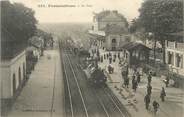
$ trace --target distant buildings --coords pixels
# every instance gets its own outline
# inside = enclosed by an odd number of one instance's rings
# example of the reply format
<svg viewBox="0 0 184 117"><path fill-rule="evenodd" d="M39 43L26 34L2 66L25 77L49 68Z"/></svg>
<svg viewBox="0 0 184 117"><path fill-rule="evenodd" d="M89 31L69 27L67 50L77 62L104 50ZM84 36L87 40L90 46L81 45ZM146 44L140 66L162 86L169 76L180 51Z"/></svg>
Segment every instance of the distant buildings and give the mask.
<svg viewBox="0 0 184 117"><path fill-rule="evenodd" d="M182 39L183 39L183 32L180 32L172 34L169 36L173 36L179 40L180 38L181 40L180 42L176 41L167 41L165 42L166 48L165 52L166 56L165 58L167 65L168 63L169 69L169 70L173 72L183 76L184 78L184 43Z"/></svg>
<svg viewBox="0 0 184 117"><path fill-rule="evenodd" d="M128 22L127 22L125 17L117 11L113 11L105 10L107 11L103 11L97 14L93 17L93 25L91 30L89 30L89 34L90 34L92 39L97 40L93 43L95 44L100 48L106 49L107 50L111 50L115 51L116 50L120 50L121 45L124 41L128 41L129 40L128 31Z"/></svg>

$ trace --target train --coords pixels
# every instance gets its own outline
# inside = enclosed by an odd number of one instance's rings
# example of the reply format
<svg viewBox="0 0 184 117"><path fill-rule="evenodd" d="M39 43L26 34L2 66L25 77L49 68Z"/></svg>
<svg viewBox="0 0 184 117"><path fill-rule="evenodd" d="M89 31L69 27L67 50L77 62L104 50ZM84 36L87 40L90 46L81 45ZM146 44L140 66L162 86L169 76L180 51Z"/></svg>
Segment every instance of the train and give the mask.
<svg viewBox="0 0 184 117"><path fill-rule="evenodd" d="M106 86L107 77L106 76L103 70L97 67L92 64L89 64L89 65L86 69L85 71L89 85L92 86L99 87Z"/></svg>
<svg viewBox="0 0 184 117"><path fill-rule="evenodd" d="M83 49L85 48L80 48L74 47L73 50L74 54L79 56L80 57L90 57L90 52L89 54L88 50Z"/></svg>

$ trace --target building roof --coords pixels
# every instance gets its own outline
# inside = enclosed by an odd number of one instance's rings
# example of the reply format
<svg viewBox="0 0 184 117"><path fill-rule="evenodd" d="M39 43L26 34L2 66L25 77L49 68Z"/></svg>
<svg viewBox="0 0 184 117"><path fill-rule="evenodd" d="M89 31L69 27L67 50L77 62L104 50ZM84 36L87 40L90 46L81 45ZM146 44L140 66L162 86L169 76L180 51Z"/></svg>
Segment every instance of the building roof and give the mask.
<svg viewBox="0 0 184 117"><path fill-rule="evenodd" d="M126 28L116 24L111 24L113 25L108 25L103 29L106 33L107 34L124 34L129 32L127 31L129 30L125 29Z"/></svg>
<svg viewBox="0 0 184 117"><path fill-rule="evenodd" d="M122 19L122 21L126 21L126 18L121 14L117 12L119 11L115 10L111 10L113 11L107 10L103 11L99 13L97 13L96 12L95 17L98 21L103 19L105 17L111 14L114 14L118 17Z"/></svg>
<svg viewBox="0 0 184 117"><path fill-rule="evenodd" d="M100 40L105 40L105 36L102 36L97 34L93 34L89 33L90 38Z"/></svg>
<svg viewBox="0 0 184 117"><path fill-rule="evenodd" d="M99 13L95 14L95 18L100 19L110 14L110 10L105 10L107 11L103 11Z"/></svg>
<svg viewBox="0 0 184 117"><path fill-rule="evenodd" d="M124 46L123 44L121 48L129 51L134 50L151 50L151 49L144 45L140 43L136 42L127 42L129 43L125 43Z"/></svg>

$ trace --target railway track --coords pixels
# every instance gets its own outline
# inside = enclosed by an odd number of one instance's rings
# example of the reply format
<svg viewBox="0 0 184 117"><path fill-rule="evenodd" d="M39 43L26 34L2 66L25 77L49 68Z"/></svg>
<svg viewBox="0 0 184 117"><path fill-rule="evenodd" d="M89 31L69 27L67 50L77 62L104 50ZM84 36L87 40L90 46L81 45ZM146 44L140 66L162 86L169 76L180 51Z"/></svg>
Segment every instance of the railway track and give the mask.
<svg viewBox="0 0 184 117"><path fill-rule="evenodd" d="M103 109L106 116L107 117L131 117L131 116L124 106L121 103L118 99L107 86L106 88L104 87L100 89L96 88L92 88L91 91L92 89L94 93L99 101L100 104ZM80 67L78 67L77 63L73 62L73 67L75 67L76 74L77 73L79 74L80 73L84 75L80 77L84 78L86 81L86 77L84 73L81 69L79 70ZM115 108L114 112L110 111L107 110L113 110L113 108ZM109 104L111 101L111 105L109 108ZM106 97L106 101L102 101L105 99ZM105 98L102 98L103 97Z"/></svg>
<svg viewBox="0 0 184 117"><path fill-rule="evenodd" d="M63 63L66 88L65 92L69 96L65 98L68 99L66 106L66 116L69 117L77 117L75 116L84 117L130 117L130 115L125 108L117 98L108 87L106 88L101 88L99 89L91 87L86 86L87 81L86 76L84 73L77 64L76 60L77 59L72 56L72 52L69 51L69 49L65 50L64 50L62 54L63 55L62 60L63 58ZM89 101L93 98L95 98L98 104L95 105L98 105L100 109L93 111L91 110L90 105L92 105L94 104ZM90 98L86 96L86 90L93 93L93 97ZM76 95L72 95L73 90L74 90L78 93ZM74 101L78 99L81 102L77 101L79 102L77 103ZM77 99L76 98L75 96L78 96ZM71 86L74 85L75 85L75 87ZM81 108L79 109L75 109L77 108ZM77 112L76 110L77 110L79 111ZM85 79L85 84L84 82ZM78 104L77 106L75 105ZM77 92L76 90L77 88Z"/></svg>
<svg viewBox="0 0 184 117"><path fill-rule="evenodd" d="M81 90L75 75L73 69L72 69L70 61L66 60L67 57L68 56L64 54L64 56L67 56L65 57L63 57L64 75L65 73L66 84L69 97L69 103L70 107L69 110L66 111L66 116L73 117L77 116L82 117L89 117L84 100ZM72 75L71 73L72 71ZM75 101L76 100L78 101Z"/></svg>

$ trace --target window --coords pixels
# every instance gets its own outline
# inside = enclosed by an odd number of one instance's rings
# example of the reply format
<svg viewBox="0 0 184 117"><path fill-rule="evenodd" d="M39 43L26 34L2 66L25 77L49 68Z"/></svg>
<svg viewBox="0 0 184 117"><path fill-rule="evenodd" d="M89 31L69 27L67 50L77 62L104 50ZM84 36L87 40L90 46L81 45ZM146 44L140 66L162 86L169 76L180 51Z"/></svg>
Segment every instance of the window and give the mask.
<svg viewBox="0 0 184 117"><path fill-rule="evenodd" d="M116 39L112 39L112 43L116 43Z"/></svg>
<svg viewBox="0 0 184 117"><path fill-rule="evenodd" d="M179 54L176 54L176 67L178 67L182 68L183 56Z"/></svg>

